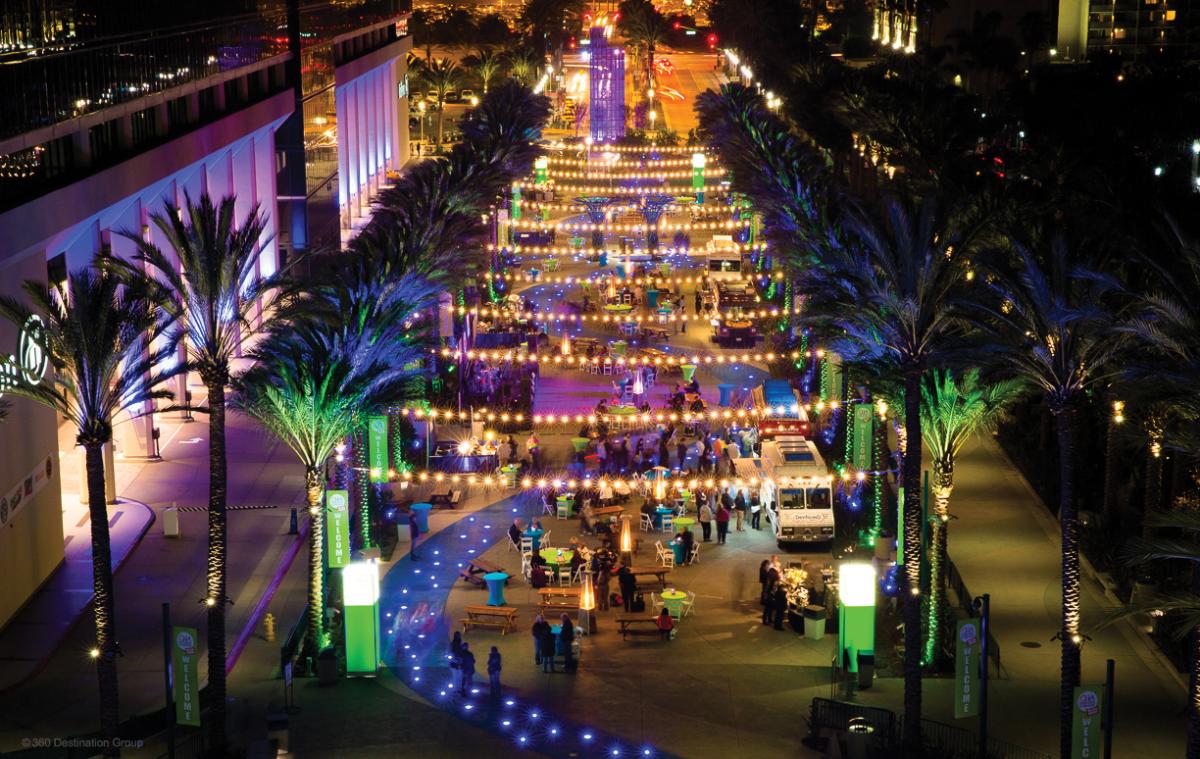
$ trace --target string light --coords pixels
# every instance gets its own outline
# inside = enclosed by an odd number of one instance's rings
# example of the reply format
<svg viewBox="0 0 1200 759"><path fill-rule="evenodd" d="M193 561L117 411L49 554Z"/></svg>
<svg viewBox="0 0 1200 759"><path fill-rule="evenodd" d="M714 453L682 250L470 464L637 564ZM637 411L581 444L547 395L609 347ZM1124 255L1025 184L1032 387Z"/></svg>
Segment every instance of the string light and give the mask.
<svg viewBox="0 0 1200 759"><path fill-rule="evenodd" d="M395 413L418 420L430 419L436 422L450 423L471 421L499 423L514 422L523 423L528 419L534 426L562 424L633 423L654 424L702 421L739 421L756 419L762 417L781 417L797 414L801 408L806 412L814 410L822 411L826 404L792 404L758 408L724 407L711 408L698 412L665 409L629 414L607 413L603 414L587 413L536 414L528 415L518 412L513 413L484 408L466 411L453 409L429 409L421 407L407 407L395 409ZM835 402L830 408L838 407Z"/></svg>
<svg viewBox="0 0 1200 759"><path fill-rule="evenodd" d="M607 167L615 166L620 167L645 168L649 166L680 167L692 167L692 158L652 158L638 159L618 158L615 152L611 158L604 156L592 159L570 158L563 156L550 156L547 160L549 165L587 168L598 164ZM705 164L711 167L713 163L709 162Z"/></svg>
<svg viewBox="0 0 1200 759"><path fill-rule="evenodd" d="M485 249L489 252L500 250L513 254L527 253L569 255L586 252L591 253L601 252L601 250L576 248L571 246L534 246L512 245L514 246L488 244ZM760 242L745 245L735 244L716 250L707 252L718 254L741 253L764 251L768 248L766 242ZM689 252L688 248L664 247L660 246L657 251L659 255L683 255ZM608 256L620 258L624 255L617 249L603 250ZM783 272L776 272L776 279L783 279Z"/></svg>
<svg viewBox="0 0 1200 759"><path fill-rule="evenodd" d="M599 223L562 221L552 222L530 219L521 219L510 222L512 228L543 231L556 230L584 232L603 231L618 232L645 232L651 229L676 231L711 230L732 230L749 228L752 224L750 219L740 220L706 221L670 223L664 218L656 225L647 225L643 223L627 223L611 222Z"/></svg>
<svg viewBox="0 0 1200 759"><path fill-rule="evenodd" d="M457 311L458 315L471 315L484 318L510 318L529 321L549 322L608 323L643 323L706 322L725 320L739 320L763 318L774 318L802 313L801 308L783 309L777 307L758 309L740 309L696 315L681 313L644 315L631 313L627 315L611 314L562 314L535 312L515 312L492 308L471 308L459 307Z"/></svg>
<svg viewBox="0 0 1200 759"><path fill-rule="evenodd" d="M690 355L616 356L605 358L555 354L551 355L538 355L508 350L473 350L463 351L444 348L431 352L446 358L486 361L578 365L582 367L589 364L599 366L607 362L615 365L635 367L640 366L739 365L750 362L769 362L779 360L798 360L803 355L798 351L787 353L763 353Z"/></svg>
<svg viewBox="0 0 1200 759"><path fill-rule="evenodd" d="M602 145L592 147L589 152L594 155L600 155L608 153L618 153L629 154L634 153L647 154L651 153L668 154L689 154L701 152L710 153L715 152L706 146L670 146L666 145L649 147L643 146ZM560 151L573 151L580 154L585 152L586 146L582 144L570 145L560 142L547 145L548 149Z"/></svg>
<svg viewBox="0 0 1200 759"><path fill-rule="evenodd" d="M582 204L576 201L567 202L530 200L522 198L520 202L521 209L529 210L566 211L582 212L584 208ZM705 202L673 203L663 207L664 213L680 212L686 210L703 209L707 211L716 210L724 212L733 211L728 205L720 202L710 202L706 196ZM642 211L644 207L639 204L615 204L604 206L604 211L616 214Z"/></svg>
<svg viewBox="0 0 1200 759"><path fill-rule="evenodd" d="M598 195L606 196L615 195L635 195L660 194L671 188L657 187L634 187L599 185L582 185L570 183L558 183L551 181L544 185L538 184L533 181L519 181L513 183L513 187L532 190L551 189L569 194ZM704 185L699 188L692 187L686 188L690 192L702 192L706 194L722 194L730 192L728 185L723 183L712 185ZM642 178L651 179L656 178L648 175ZM678 194L688 194L682 191Z"/></svg>
<svg viewBox="0 0 1200 759"><path fill-rule="evenodd" d="M548 176L570 179L602 179L625 180L660 179L691 179L694 175L694 170L679 171L665 170L660 171L651 169L647 166L647 170L630 172L615 171L611 172L595 168L585 171L548 170ZM725 176L725 170L720 168L703 169L704 177L709 178L716 178ZM552 178L549 183L556 184Z"/></svg>
<svg viewBox="0 0 1200 759"><path fill-rule="evenodd" d="M687 478L681 477L654 479L636 477L624 478L607 476L574 478L569 476L543 477L525 477L510 486L526 490L544 490L548 488L575 490L580 489L588 490L600 488L603 483L618 489L623 487L632 490L649 490L657 487L660 481L665 488L680 491L704 487L738 488L758 485L759 481L740 478ZM480 484L486 486L505 486L505 482L513 480L502 475L477 473L461 474L425 470L417 472L404 472L399 477L399 481L413 484L436 483L461 484ZM831 486L834 478L830 475L816 477L771 477L775 483L783 485L797 485L810 487L822 485Z"/></svg>

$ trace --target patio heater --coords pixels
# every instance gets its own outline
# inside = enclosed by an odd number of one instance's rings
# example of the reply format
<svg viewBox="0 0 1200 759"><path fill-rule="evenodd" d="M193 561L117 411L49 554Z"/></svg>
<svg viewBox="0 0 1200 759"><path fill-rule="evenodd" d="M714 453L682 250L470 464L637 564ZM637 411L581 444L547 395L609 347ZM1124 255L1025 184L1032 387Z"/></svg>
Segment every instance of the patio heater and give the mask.
<svg viewBox="0 0 1200 759"><path fill-rule="evenodd" d="M633 541L630 520L630 515L621 515L622 522L619 540L620 550L622 555L622 559L628 566L632 566Z"/></svg>
<svg viewBox="0 0 1200 759"><path fill-rule="evenodd" d="M596 607L596 601L591 570L586 568L583 573L583 582L580 593L579 606L578 629L585 635L594 632L594 619L591 613Z"/></svg>

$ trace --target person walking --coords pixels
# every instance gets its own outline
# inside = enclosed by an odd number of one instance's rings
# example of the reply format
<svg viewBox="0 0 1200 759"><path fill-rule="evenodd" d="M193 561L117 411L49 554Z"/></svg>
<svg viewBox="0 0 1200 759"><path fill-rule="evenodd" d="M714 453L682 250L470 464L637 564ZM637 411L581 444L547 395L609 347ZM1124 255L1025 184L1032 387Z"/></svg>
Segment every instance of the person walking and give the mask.
<svg viewBox="0 0 1200 759"><path fill-rule="evenodd" d="M539 471L541 467L540 450L540 443L535 433L531 433L527 439L527 448L530 458L531 466L534 471Z"/></svg>
<svg viewBox="0 0 1200 759"><path fill-rule="evenodd" d="M501 694L500 677L502 666L502 657L496 646L492 646L489 655L487 665L487 670L489 678L490 694L493 699L499 698Z"/></svg>
<svg viewBox="0 0 1200 759"><path fill-rule="evenodd" d="M734 500L734 507L736 515L736 531L744 531L744 524L746 513L748 509L748 505L743 491L739 489Z"/></svg>
<svg viewBox="0 0 1200 759"><path fill-rule="evenodd" d="M618 571L618 584L623 603L624 612L631 612L635 594L637 590L637 581L635 576L630 572L630 568L626 565L622 565Z"/></svg>
<svg viewBox="0 0 1200 759"><path fill-rule="evenodd" d="M752 493L749 507L751 516L751 528L757 531L761 529L761 518L762 506L759 494L755 492Z"/></svg>
<svg viewBox="0 0 1200 759"><path fill-rule="evenodd" d="M770 566L770 561L765 559L760 563L759 574L759 580L761 588L760 593L760 605L765 607L767 603L768 591L768 570Z"/></svg>
<svg viewBox="0 0 1200 759"><path fill-rule="evenodd" d="M768 582L764 585L762 623L764 625L771 625L774 617L774 588L769 579Z"/></svg>
<svg viewBox="0 0 1200 759"><path fill-rule="evenodd" d="M533 624L531 630L531 634L534 640L535 665L540 665L542 662L542 644L541 642L545 632L549 631L550 627L542 615L538 615Z"/></svg>
<svg viewBox="0 0 1200 759"><path fill-rule="evenodd" d="M602 566L599 570L596 583L597 593L597 606L600 611L608 611L610 607L610 573L608 567Z"/></svg>
<svg viewBox="0 0 1200 759"><path fill-rule="evenodd" d="M711 534L711 525L713 517L713 513L711 508L707 502L703 502L699 509L697 518L701 526L703 537L703 542L710 542Z"/></svg>
<svg viewBox="0 0 1200 759"><path fill-rule="evenodd" d="M473 679L475 671L475 658L469 647L468 643L463 642L460 658L460 668L461 680L460 695L467 696L473 684Z"/></svg>
<svg viewBox="0 0 1200 759"><path fill-rule="evenodd" d="M726 541L731 513L723 502L718 508L716 516L718 544L723 545Z"/></svg>
<svg viewBox="0 0 1200 759"><path fill-rule="evenodd" d="M670 464L668 438L668 432L664 431L660 437L659 442L659 458L658 465L670 469Z"/></svg>
<svg viewBox="0 0 1200 759"><path fill-rule="evenodd" d="M676 451L679 463L679 469L682 470L686 469L685 463L687 456L687 451L688 445L684 440L682 435L679 435L676 440Z"/></svg>
<svg viewBox="0 0 1200 759"><path fill-rule="evenodd" d="M418 521L417 513L415 511L409 514L409 526L411 546L410 549L410 558L414 561L418 561L419 557L417 553L417 547L420 535L420 527Z"/></svg>
<svg viewBox="0 0 1200 759"><path fill-rule="evenodd" d="M694 300L695 312L698 317L701 314L703 302L702 294L700 289L698 288L695 292Z"/></svg>

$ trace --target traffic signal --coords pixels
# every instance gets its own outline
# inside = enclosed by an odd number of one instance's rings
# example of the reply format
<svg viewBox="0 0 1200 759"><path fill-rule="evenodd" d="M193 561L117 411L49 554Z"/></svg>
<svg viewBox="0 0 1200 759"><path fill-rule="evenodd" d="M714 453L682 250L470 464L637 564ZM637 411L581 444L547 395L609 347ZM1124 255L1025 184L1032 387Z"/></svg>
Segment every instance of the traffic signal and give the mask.
<svg viewBox="0 0 1200 759"><path fill-rule="evenodd" d="M707 38L708 45L710 49L716 49L718 39L716 33L710 33Z"/></svg>

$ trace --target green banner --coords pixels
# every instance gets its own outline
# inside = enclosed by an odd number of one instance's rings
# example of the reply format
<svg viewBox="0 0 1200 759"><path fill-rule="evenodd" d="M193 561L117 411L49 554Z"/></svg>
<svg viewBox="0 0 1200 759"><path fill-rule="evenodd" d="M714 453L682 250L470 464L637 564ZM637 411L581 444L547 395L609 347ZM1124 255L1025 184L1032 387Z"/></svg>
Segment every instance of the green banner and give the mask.
<svg viewBox="0 0 1200 759"><path fill-rule="evenodd" d="M389 456L387 435L388 431L388 420L386 416L369 416L367 421L368 433L368 456L369 480L373 483L384 483L388 481Z"/></svg>
<svg viewBox="0 0 1200 759"><path fill-rule="evenodd" d="M966 619L958 622L956 640L954 703L955 719L977 716L979 712L980 682L981 619Z"/></svg>
<svg viewBox="0 0 1200 759"><path fill-rule="evenodd" d="M177 626L172 628L171 641L172 680L176 723L182 725L201 726L200 712L198 666L199 661L197 629Z"/></svg>
<svg viewBox="0 0 1200 759"><path fill-rule="evenodd" d="M514 220L518 220L522 218L522 213L521 209L522 197L521 190L519 185L514 184L512 188L511 217Z"/></svg>
<svg viewBox="0 0 1200 759"><path fill-rule="evenodd" d="M874 408L872 404L866 403L854 404L853 431L852 467L858 471L871 471L873 432Z"/></svg>
<svg viewBox="0 0 1200 759"><path fill-rule="evenodd" d="M326 492L326 508L327 558L329 568L341 568L350 562L350 537L349 533L350 521L348 505L348 490L331 490Z"/></svg>
<svg viewBox="0 0 1200 759"><path fill-rule="evenodd" d="M1102 736L1101 717L1103 705L1103 686L1079 686L1074 689L1072 709L1073 719L1071 754L1072 759L1092 759L1102 754Z"/></svg>

